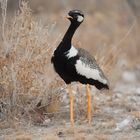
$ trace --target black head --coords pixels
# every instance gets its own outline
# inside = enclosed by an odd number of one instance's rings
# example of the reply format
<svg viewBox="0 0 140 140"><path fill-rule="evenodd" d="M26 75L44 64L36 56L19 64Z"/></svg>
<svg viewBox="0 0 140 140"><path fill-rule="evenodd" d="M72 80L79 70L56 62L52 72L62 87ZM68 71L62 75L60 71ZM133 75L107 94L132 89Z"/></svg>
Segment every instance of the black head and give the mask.
<svg viewBox="0 0 140 140"><path fill-rule="evenodd" d="M84 19L84 13L83 15L82 11L78 10L72 10L70 11L69 12L67 18L72 22L78 23L82 23Z"/></svg>

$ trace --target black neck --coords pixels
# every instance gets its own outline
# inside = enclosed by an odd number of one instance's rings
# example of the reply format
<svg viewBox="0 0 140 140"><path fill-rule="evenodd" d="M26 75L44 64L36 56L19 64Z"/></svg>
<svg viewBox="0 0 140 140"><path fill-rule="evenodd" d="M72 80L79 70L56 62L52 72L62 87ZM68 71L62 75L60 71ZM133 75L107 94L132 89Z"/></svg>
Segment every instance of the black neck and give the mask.
<svg viewBox="0 0 140 140"><path fill-rule="evenodd" d="M63 40L61 41L65 43L66 42L67 43L71 43L71 42L73 35L80 24L75 23L71 23L65 35L64 36Z"/></svg>

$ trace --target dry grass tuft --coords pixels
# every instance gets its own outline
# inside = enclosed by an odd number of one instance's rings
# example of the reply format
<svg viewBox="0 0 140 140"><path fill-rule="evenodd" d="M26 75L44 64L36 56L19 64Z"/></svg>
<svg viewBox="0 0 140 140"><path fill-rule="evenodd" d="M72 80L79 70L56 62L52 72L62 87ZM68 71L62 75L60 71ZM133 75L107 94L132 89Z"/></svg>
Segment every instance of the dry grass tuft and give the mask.
<svg viewBox="0 0 140 140"><path fill-rule="evenodd" d="M59 91L57 90L61 84L58 85L58 82L53 83L53 87L49 86L50 82L48 78L49 73L48 72L48 65L50 64L51 48L48 42L49 35L48 33L49 27L43 26L42 22L37 22L34 18L31 10L28 6L28 3L24 2L20 3L20 10L13 16L11 21L6 21L6 14L5 12L7 7L7 3L2 3L5 1L1 1L3 19L1 25L1 29L3 33L0 39L0 76L1 74L0 81L0 89L1 93L0 98L0 106L1 110L0 110L3 115L3 119L10 119L15 120L17 116L19 118L23 114L27 114L32 110L37 110L37 104L41 101L44 103L43 106L48 106L56 103L55 107L60 108L58 97L57 98L55 93L53 97L49 97L51 96L50 90L52 93L55 89L58 93ZM53 113L54 109L47 109ZM48 108L54 108L53 106ZM44 111L46 110L41 109Z"/></svg>

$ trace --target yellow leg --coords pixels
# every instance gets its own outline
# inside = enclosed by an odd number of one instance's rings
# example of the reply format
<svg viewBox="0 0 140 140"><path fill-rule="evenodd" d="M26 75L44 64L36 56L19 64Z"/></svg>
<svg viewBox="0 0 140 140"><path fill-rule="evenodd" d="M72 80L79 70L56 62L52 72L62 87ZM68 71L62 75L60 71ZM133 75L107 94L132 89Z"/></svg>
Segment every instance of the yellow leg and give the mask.
<svg viewBox="0 0 140 140"><path fill-rule="evenodd" d="M88 100L88 112L87 113L88 123L91 124L91 98L89 86L87 83L86 88L86 93Z"/></svg>
<svg viewBox="0 0 140 140"><path fill-rule="evenodd" d="M72 127L74 124L74 119L73 106L73 98L71 86L69 86L69 91L70 105L70 120Z"/></svg>

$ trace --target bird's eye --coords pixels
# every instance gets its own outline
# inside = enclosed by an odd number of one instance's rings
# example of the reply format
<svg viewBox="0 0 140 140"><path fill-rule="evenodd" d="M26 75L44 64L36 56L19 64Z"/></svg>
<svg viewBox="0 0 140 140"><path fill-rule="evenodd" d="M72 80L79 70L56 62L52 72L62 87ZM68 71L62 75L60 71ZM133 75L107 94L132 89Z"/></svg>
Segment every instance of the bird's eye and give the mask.
<svg viewBox="0 0 140 140"><path fill-rule="evenodd" d="M77 15L73 15L74 19L77 19Z"/></svg>

